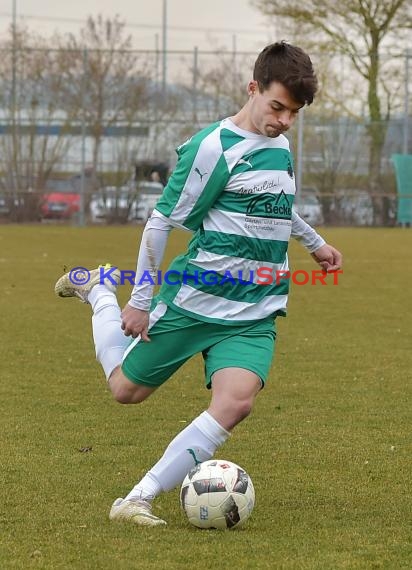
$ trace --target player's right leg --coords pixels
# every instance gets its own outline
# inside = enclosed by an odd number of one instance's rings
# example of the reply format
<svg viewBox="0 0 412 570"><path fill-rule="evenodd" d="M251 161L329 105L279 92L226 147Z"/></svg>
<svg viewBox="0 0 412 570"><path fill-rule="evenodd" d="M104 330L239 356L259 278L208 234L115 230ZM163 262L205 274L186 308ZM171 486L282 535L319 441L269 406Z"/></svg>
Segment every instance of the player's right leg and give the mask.
<svg viewBox="0 0 412 570"><path fill-rule="evenodd" d="M120 272L108 264L90 271L84 268L77 268L63 275L57 282L55 286L55 293L61 297L76 297L84 303L91 305L93 311L92 322L93 336L97 359L103 367L110 389L115 399L121 403L126 404L143 402L156 388L144 386L132 382L122 373L121 364L125 352L132 339L125 336L121 326L121 311L115 293L120 280Z"/></svg>
<svg viewBox="0 0 412 570"><path fill-rule="evenodd" d="M93 333L97 358L104 368L111 391L117 400L124 403L136 403L144 400L165 381L189 358L207 345L207 333L202 323L175 313L162 303L156 305L150 315L149 328L153 343L145 343L138 338L131 340L125 336L121 328L120 310L114 292L118 281L102 285L96 269L90 275L88 283L81 285L74 284L68 273L56 283L56 293L63 297L77 297L93 307ZM151 500L161 492L175 486L197 462L210 458L215 450L229 435L205 412L171 442L161 460L132 490L125 498L119 498L114 501L109 515L111 520L124 521L143 526L157 526L167 524L162 519L152 514Z"/></svg>
<svg viewBox="0 0 412 570"><path fill-rule="evenodd" d="M91 271L85 270L78 272L74 276L73 271L66 274L57 281L55 288L56 294L62 297L77 297L83 302L91 305L93 312L92 323L94 340L97 360L101 363L107 378L109 387L115 399L121 403L125 404L142 402L156 389L157 385L146 386L129 380L122 371L121 364L126 350L131 343L131 339L125 336L121 326L121 311L116 298L115 292L120 280L120 274L116 269L112 272L106 265L103 272L100 267ZM120 521L125 521L144 526L157 526L167 524L164 520L152 514L151 504L142 497L135 497L130 500L118 499L112 505L109 516L111 520ZM107 275L110 277L102 280L102 276ZM152 369L154 365L148 364L148 368Z"/></svg>
<svg viewBox="0 0 412 570"><path fill-rule="evenodd" d="M112 394L116 401L123 404L134 404L143 402L146 399L157 389L155 388L136 384L129 380L123 373L120 365L114 369L108 379L108 384Z"/></svg>

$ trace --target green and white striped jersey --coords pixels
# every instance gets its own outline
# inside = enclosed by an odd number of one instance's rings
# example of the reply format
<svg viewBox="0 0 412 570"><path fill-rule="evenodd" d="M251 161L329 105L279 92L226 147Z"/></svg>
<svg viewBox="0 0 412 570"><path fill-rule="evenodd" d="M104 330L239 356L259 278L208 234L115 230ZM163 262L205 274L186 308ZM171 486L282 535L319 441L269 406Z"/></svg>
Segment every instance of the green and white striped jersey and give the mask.
<svg viewBox="0 0 412 570"><path fill-rule="evenodd" d="M167 272L176 271L176 284L163 283L159 293L161 299L176 310L202 320L230 325L249 322L285 313L288 290L288 280L275 281L276 271L286 271L288 267L287 250L291 232L292 207L295 191L293 167L288 140L283 135L272 138L242 130L229 119L225 119L202 130L178 148L178 163L156 207L157 211L169 220L172 225L195 231L186 253L173 261ZM257 273L258 268L271 268L274 283L265 285Z"/></svg>

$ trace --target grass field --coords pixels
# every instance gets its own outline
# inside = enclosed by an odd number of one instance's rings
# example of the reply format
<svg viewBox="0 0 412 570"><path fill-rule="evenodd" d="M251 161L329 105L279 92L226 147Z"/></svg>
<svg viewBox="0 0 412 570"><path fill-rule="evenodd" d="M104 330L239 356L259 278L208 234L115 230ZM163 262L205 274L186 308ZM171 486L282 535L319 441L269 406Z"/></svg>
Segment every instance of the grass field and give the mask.
<svg viewBox="0 0 412 570"><path fill-rule="evenodd" d="M67 226L0 226L1 446L0 569L91 569L96 570L217 568L222 569L412 569L412 528L411 499L412 357L411 334L412 230L393 229L328 229L321 233L345 253L345 267L338 285L293 286L287 319L280 319L276 360L267 386L259 397L253 414L239 427L217 455L243 465L254 480L257 497L254 513L244 528L230 532L202 531L190 527L180 511L177 489L159 498L156 512L170 523L166 528L144 529L109 522L107 513L113 500L127 491L157 459L171 438L207 406L208 394L204 388L201 361L195 357L158 392L141 406L122 406L111 399L93 353L89 308L74 300L55 299L52 287L65 266L92 266L108 260L125 269L134 269L140 230L132 227L75 229ZM294 242L290 250L293 269L311 269L316 267L302 247ZM171 234L167 255L168 259L182 248L188 236L177 232ZM122 286L119 295L121 303L127 302L129 289Z"/></svg>

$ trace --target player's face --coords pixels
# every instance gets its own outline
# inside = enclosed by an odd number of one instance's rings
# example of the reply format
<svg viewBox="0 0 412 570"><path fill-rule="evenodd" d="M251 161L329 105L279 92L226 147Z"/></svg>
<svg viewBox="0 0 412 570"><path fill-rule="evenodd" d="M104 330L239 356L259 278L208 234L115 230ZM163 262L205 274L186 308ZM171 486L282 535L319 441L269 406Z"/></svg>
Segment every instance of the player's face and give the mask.
<svg viewBox="0 0 412 570"><path fill-rule="evenodd" d="M249 114L250 126L252 132L258 133L272 138L276 137L285 132L292 126L302 105L294 100L290 95L288 91L281 83L273 82L270 84L269 88L262 92L260 92L256 81L251 81L248 86L248 91L250 98Z"/></svg>

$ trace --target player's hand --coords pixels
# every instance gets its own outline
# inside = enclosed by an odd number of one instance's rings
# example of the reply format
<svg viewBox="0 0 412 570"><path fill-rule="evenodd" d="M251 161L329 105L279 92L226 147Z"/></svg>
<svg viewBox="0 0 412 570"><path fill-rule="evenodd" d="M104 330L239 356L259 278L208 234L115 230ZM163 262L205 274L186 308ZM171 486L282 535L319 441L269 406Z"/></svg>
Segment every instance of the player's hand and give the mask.
<svg viewBox="0 0 412 570"><path fill-rule="evenodd" d="M149 317L149 312L135 308L127 304L122 311L121 315L122 321L121 326L126 336L131 336L135 338L140 335L142 340L146 342L150 342L150 339L148 335Z"/></svg>
<svg viewBox="0 0 412 570"><path fill-rule="evenodd" d="M338 271L342 266L343 259L341 253L336 249L332 246L328 244L324 244L324 245L312 253L311 255L322 268L325 271L329 273L331 272Z"/></svg>

